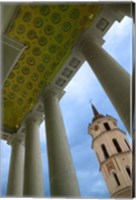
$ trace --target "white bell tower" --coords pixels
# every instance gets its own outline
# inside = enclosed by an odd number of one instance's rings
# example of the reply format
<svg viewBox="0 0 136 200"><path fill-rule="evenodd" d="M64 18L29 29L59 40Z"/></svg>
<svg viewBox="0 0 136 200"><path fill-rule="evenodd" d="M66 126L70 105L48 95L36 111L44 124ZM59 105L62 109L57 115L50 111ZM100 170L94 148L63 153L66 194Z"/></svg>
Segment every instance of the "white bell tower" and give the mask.
<svg viewBox="0 0 136 200"><path fill-rule="evenodd" d="M104 116L100 114L97 110L94 105L92 105L92 109L94 114L94 116L88 130L93 139L92 143L92 147L94 150L97 156L100 166L100 170L102 173L112 198L128 198L132 197L132 178L131 173L132 175L132 153L131 148L127 139L125 132L124 132L117 127L117 120L112 117L108 115Z"/></svg>

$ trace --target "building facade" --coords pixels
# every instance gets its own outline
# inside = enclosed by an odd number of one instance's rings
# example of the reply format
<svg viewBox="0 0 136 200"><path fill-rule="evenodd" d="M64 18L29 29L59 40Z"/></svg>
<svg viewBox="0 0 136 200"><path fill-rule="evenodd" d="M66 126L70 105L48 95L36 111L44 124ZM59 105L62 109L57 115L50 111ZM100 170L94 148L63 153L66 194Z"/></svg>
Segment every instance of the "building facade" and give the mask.
<svg viewBox="0 0 136 200"><path fill-rule="evenodd" d="M51 196L56 196L79 197L80 193L67 140L66 133L60 108L59 101L64 94L64 88L78 70L85 60L88 62L121 118L129 133L131 134L130 123L130 75L101 47L104 42L103 37L116 20L120 22L126 15L131 17L131 3L109 4L93 4L41 4L37 4L25 3L27 4L14 3L16 4L2 3L2 51L3 55L2 66L2 91L3 89L2 104L3 108L2 129L1 139L6 140L11 147L11 157L7 192L7 196L22 196L43 197L43 180L41 164L41 158L39 134L39 127L42 121L46 120L46 131L48 155Z"/></svg>
<svg viewBox="0 0 136 200"><path fill-rule="evenodd" d="M94 150L98 159L100 167L100 170L102 173L108 188L110 194L112 198L128 198L132 197L132 151L130 145L124 132L118 128L116 119L108 115L104 116L100 114L99 113L93 104L92 107L94 114L94 118L93 116L92 122L89 126L89 133L92 137L93 139L92 143L92 147Z"/></svg>

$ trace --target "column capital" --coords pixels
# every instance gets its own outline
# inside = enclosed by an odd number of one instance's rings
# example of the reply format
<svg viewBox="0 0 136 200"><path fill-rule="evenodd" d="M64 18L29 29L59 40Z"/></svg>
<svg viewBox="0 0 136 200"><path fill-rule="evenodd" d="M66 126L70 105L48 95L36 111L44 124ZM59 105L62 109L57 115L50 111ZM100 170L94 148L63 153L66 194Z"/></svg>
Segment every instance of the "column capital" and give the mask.
<svg viewBox="0 0 136 200"><path fill-rule="evenodd" d="M23 136L17 133L16 134L12 134L12 135L8 137L7 144L12 145L19 143L23 145L24 145L24 138L21 137Z"/></svg>
<svg viewBox="0 0 136 200"><path fill-rule="evenodd" d="M64 92L66 91L62 90L56 86L54 85L48 85L44 90L42 96L42 100L44 100L49 97L52 96L56 96L60 101L61 97L66 93Z"/></svg>
<svg viewBox="0 0 136 200"><path fill-rule="evenodd" d="M77 42L74 48L73 47L73 51L78 53L79 55L82 54L82 48L87 44L89 43L87 42L92 42L100 45L101 46L104 44L105 40L101 38L96 37L93 33L92 35L92 31L89 29L88 29L82 33L77 41Z"/></svg>
<svg viewBox="0 0 136 200"><path fill-rule="evenodd" d="M25 120L25 124L28 124L32 122L33 123L37 124L39 126L42 122L44 118L43 114L37 111L32 111L27 114L29 115L27 115Z"/></svg>

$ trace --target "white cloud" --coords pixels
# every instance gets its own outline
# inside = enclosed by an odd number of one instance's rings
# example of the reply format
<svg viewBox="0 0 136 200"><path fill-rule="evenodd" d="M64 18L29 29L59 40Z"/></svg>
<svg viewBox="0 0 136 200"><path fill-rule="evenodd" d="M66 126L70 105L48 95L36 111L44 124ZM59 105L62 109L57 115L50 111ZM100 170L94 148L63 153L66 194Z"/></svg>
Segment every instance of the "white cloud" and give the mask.
<svg viewBox="0 0 136 200"><path fill-rule="evenodd" d="M86 179L84 180L88 179L89 176L91 180L95 180L93 179L98 178L99 174L97 170L96 172L95 168L94 170L87 171L79 170L77 172L78 176L82 179Z"/></svg>
<svg viewBox="0 0 136 200"><path fill-rule="evenodd" d="M65 95L69 96L67 97L73 99L74 101L82 103L86 97L86 96L88 93L89 87L94 86L95 84L96 77L95 76L87 62L85 62L81 67L77 73L66 87L65 89L66 93ZM79 81L80 79L80 83Z"/></svg>
<svg viewBox="0 0 136 200"><path fill-rule="evenodd" d="M132 72L132 19L128 17L124 17L122 21L120 23L116 21L104 37L105 41L106 41L103 46L104 49L129 73L131 74Z"/></svg>
<svg viewBox="0 0 136 200"><path fill-rule="evenodd" d="M42 143L46 143L46 132L45 121L43 121L40 126L40 131L39 129L40 135L40 142Z"/></svg>
<svg viewBox="0 0 136 200"><path fill-rule="evenodd" d="M5 194L7 186L8 176L10 161L11 150L11 146L6 143L8 142L1 140L0 143L1 148L0 150L1 150L0 154L1 152L1 156L0 163L1 161L0 171L1 179L2 195L4 195Z"/></svg>
<svg viewBox="0 0 136 200"><path fill-rule="evenodd" d="M132 23L132 19L128 17L124 17L120 23L116 21L109 30L104 37L105 40L109 40L107 41L108 43L108 45L118 45L118 42L122 42L120 41L125 39L123 38L126 37L128 35L132 28L131 23Z"/></svg>

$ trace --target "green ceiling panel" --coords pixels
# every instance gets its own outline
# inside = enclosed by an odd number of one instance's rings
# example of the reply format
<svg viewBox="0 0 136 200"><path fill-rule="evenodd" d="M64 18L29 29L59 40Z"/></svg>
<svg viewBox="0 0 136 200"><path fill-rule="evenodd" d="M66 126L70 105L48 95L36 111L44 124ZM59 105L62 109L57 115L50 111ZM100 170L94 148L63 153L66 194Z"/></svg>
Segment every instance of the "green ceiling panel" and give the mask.
<svg viewBox="0 0 136 200"><path fill-rule="evenodd" d="M56 75L60 70L67 59L71 53L71 51L75 43L82 31L91 26L94 20L99 13L101 9L101 7L95 4L72 4L65 5L61 4L55 5L40 4L42 5L30 4L19 4L19 10L18 14L11 24L6 34L10 37L15 39L26 45L26 48L23 54L20 58L5 82L3 89L3 123L4 127L13 129L18 128L25 116L33 107L36 102L38 97L43 89L47 84L51 83Z"/></svg>

